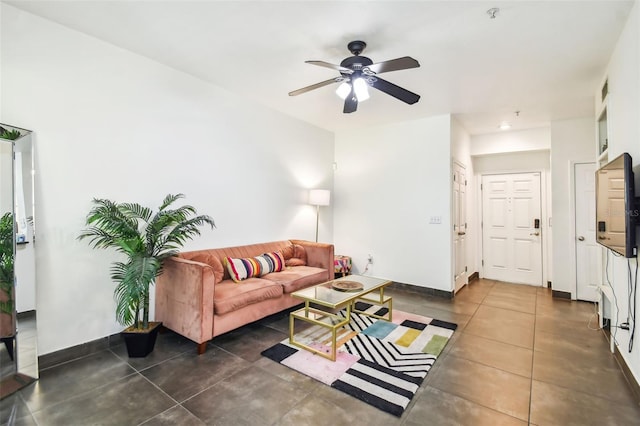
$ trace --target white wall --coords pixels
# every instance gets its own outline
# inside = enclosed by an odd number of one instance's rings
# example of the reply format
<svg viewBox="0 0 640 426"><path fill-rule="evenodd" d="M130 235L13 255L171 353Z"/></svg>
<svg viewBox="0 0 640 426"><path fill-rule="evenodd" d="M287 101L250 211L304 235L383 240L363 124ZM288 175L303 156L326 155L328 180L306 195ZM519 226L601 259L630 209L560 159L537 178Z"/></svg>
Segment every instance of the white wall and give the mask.
<svg viewBox="0 0 640 426"><path fill-rule="evenodd" d="M550 149L550 129L546 127L515 131L508 131L479 135L473 135L470 154L473 156L477 156L500 153L547 150Z"/></svg>
<svg viewBox="0 0 640 426"><path fill-rule="evenodd" d="M77 239L94 196L123 201L136 201L155 208L167 193L185 192L187 202L216 220L217 230L205 230L202 237L186 245L186 250L291 238L314 239L315 209L307 204L307 187L333 188L333 134L264 108L190 76L66 28L2 4L2 92L0 121L35 130L36 162L37 251L39 351L41 355L115 333L122 328L114 321L113 284L109 278L109 264L116 258L113 253L93 250ZM330 208L322 213L321 236L334 233Z"/></svg>
<svg viewBox="0 0 640 426"><path fill-rule="evenodd" d="M550 169L550 150L544 150L542 151L516 152L508 153L498 153L490 155L476 156L473 157L474 171L478 174L483 174L508 173L522 171L527 171L543 169Z"/></svg>
<svg viewBox="0 0 640 426"><path fill-rule="evenodd" d="M638 183L640 176L640 20L640 4L636 1L631 13L610 60L607 71L609 86L608 108L609 134L609 159L613 159L625 151L631 155L636 176L636 195L640 194ZM624 322L629 308L628 296L627 259L610 256L611 266L609 277L616 294L621 318L619 322ZM616 336L619 351L638 382L640 382L640 329L636 331L633 348L630 354L628 350L630 333L625 330L617 329ZM637 260L631 258L630 263L632 270L636 268ZM640 306L640 296L636 293L636 306ZM601 87L594 88L597 98ZM595 145L592 145L592 152L595 152Z"/></svg>
<svg viewBox="0 0 640 426"><path fill-rule="evenodd" d="M337 170L335 176L334 234L337 253L350 255L354 263L354 272L364 272L367 254L372 254L374 261L367 274L410 284L448 291L452 291L451 254L451 178L450 174L451 156L450 115L444 115L413 121L337 133L335 138ZM431 216L440 216L442 224L428 224Z"/></svg>
<svg viewBox="0 0 640 426"><path fill-rule="evenodd" d="M571 186L573 170L572 163L591 162L595 161L595 122L593 117L556 121L551 122L551 140L552 206L553 236L553 260L554 268L552 280L552 289L571 293L572 298L576 299L576 277L574 260L575 246L575 217L571 207L574 201L574 197Z"/></svg>

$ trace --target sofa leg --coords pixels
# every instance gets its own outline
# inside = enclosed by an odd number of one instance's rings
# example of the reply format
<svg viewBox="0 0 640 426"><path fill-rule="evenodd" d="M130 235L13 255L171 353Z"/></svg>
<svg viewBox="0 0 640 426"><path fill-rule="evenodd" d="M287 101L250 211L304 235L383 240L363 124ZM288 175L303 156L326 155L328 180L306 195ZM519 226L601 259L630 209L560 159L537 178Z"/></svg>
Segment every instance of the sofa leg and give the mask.
<svg viewBox="0 0 640 426"><path fill-rule="evenodd" d="M199 343L197 347L197 351L198 355L201 355L205 353L207 346L207 342L202 342L204 343Z"/></svg>

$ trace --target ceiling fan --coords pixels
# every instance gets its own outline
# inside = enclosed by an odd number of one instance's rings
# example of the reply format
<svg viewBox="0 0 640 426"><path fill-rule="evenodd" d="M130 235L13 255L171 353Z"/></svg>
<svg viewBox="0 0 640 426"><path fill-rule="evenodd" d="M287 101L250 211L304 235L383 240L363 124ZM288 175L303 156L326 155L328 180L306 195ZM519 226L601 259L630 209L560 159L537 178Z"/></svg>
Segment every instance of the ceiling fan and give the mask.
<svg viewBox="0 0 640 426"><path fill-rule="evenodd" d="M307 63L340 71L340 76L324 81L290 92L288 96L294 96L335 83L341 83L335 92L345 101L343 113L351 113L357 110L358 103L369 98L368 85L408 104L413 104L419 101L420 96L383 79L379 78L378 74L386 72L415 68L420 66L417 60L407 56L387 61L375 63L369 58L360 55L367 45L364 41L351 41L346 48L354 55L345 59L338 65L322 61L304 61Z"/></svg>

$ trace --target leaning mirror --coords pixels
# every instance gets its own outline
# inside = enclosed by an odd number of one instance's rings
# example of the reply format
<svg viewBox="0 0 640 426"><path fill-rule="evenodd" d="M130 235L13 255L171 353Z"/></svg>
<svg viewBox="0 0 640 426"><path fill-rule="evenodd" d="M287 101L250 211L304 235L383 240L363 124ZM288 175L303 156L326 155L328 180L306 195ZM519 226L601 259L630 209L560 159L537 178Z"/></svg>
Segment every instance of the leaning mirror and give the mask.
<svg viewBox="0 0 640 426"><path fill-rule="evenodd" d="M0 397L10 394L14 387L30 383L30 378L38 378L37 351L36 308L34 190L34 156L31 131L0 123L0 340Z"/></svg>

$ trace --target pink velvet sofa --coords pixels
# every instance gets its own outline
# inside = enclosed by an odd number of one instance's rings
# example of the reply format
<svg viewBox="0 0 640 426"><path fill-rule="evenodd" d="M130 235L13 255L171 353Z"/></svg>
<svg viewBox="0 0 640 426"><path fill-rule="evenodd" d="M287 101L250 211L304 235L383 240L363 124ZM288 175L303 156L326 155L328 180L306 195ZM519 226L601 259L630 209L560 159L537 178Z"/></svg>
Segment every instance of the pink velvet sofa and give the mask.
<svg viewBox="0 0 640 426"><path fill-rule="evenodd" d="M156 280L155 318L166 327L198 344L198 354L204 353L208 341L221 334L301 303L299 299L292 298L290 293L334 278L334 245L298 240L287 240L242 246L186 252L165 260L162 274ZM286 267L280 272L273 272L257 277L248 278L238 282L232 281L225 258L249 258L275 252L282 254Z"/></svg>

